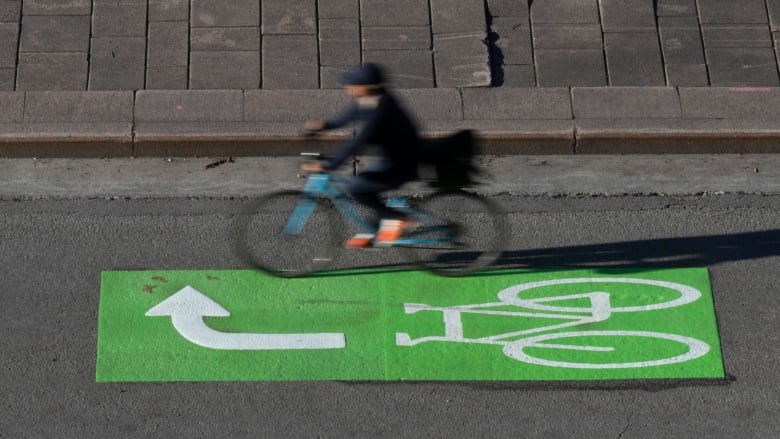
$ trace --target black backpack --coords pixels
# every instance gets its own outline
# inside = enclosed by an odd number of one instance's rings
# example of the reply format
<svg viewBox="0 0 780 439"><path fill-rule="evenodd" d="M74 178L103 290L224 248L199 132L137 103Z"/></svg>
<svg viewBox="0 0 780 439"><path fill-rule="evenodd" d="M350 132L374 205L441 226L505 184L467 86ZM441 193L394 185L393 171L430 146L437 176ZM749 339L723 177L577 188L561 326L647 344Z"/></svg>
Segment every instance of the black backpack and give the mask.
<svg viewBox="0 0 780 439"><path fill-rule="evenodd" d="M473 157L476 153L473 130L461 130L443 138L426 139L423 144L423 153L421 157L421 173L424 179L428 179L431 186L444 190L453 190L474 185L472 176L477 170L472 163Z"/></svg>

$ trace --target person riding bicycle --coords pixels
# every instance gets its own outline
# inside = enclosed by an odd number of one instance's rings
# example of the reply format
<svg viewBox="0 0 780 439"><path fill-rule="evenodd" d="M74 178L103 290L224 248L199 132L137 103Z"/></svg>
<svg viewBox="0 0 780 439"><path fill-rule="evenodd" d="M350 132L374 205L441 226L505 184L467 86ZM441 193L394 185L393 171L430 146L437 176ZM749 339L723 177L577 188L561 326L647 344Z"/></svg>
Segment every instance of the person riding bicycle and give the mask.
<svg viewBox="0 0 780 439"><path fill-rule="evenodd" d="M344 74L342 79L347 93L355 99L355 104L339 117L325 121L308 121L304 127L311 132L340 128L352 122L363 123L354 139L346 143L333 158L317 163L304 163L301 167L304 172L320 173L336 169L366 145L373 145L379 148L379 161L350 180L344 191L377 214L373 230L365 230L349 239L345 245L349 248L363 248L375 245L389 245L401 237L404 231L414 224L400 212L386 206L380 197L380 193L393 189L418 178L418 165L423 143L415 125L396 99L385 87L382 69L374 63L366 63Z"/></svg>

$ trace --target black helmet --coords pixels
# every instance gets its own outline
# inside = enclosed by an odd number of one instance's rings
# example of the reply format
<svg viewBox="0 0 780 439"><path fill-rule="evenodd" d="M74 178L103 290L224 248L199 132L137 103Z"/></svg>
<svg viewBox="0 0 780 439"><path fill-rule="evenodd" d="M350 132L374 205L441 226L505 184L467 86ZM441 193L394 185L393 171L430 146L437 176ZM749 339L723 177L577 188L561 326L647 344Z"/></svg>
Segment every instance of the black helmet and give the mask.
<svg viewBox="0 0 780 439"><path fill-rule="evenodd" d="M380 85L384 82L382 70L377 64L371 63L365 63L352 70L347 72L342 75L342 82L346 85Z"/></svg>

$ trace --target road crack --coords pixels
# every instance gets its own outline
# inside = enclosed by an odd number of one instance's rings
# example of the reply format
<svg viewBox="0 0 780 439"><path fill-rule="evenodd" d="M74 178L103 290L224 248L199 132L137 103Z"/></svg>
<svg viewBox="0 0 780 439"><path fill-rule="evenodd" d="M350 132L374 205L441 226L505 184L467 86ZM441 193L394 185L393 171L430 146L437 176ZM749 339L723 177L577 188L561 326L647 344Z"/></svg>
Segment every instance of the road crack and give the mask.
<svg viewBox="0 0 780 439"><path fill-rule="evenodd" d="M632 418L634 413L633 412L629 414L624 427L622 431L620 433L619 432L618 439L621 439L630 426L631 417Z"/></svg>

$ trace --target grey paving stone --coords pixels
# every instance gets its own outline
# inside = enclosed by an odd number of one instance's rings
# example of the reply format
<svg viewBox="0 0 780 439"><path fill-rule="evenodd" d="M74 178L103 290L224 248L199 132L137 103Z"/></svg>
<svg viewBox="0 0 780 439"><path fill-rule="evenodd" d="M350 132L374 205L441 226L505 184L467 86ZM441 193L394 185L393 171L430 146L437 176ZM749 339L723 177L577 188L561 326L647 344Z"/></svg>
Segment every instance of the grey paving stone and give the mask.
<svg viewBox="0 0 780 439"><path fill-rule="evenodd" d="M20 51L25 52L88 52L90 36L90 17L86 16L26 16L22 17L22 26L20 46Z"/></svg>
<svg viewBox="0 0 780 439"><path fill-rule="evenodd" d="M607 119L636 118L681 118L680 102L675 88L667 87L609 87L587 88L574 87L572 91L572 102L574 118Z"/></svg>
<svg viewBox="0 0 780 439"><path fill-rule="evenodd" d="M362 47L366 50L429 50L432 48L431 29L427 26L407 27L364 27L362 30ZM322 32L322 23L321 25L321 34Z"/></svg>
<svg viewBox="0 0 780 439"><path fill-rule="evenodd" d="M605 49L610 85L615 86L653 86L666 85L658 36L656 33L614 33L604 35L605 43Z"/></svg>
<svg viewBox="0 0 780 439"><path fill-rule="evenodd" d="M21 52L19 56L16 90L86 90L88 70L88 52L32 53Z"/></svg>
<svg viewBox="0 0 780 439"><path fill-rule="evenodd" d="M461 33L475 31L486 31L487 25L484 0L430 0L430 7L432 30L434 34Z"/></svg>
<svg viewBox="0 0 780 439"><path fill-rule="evenodd" d="M766 0L770 24L773 31L777 31L780 30L780 0Z"/></svg>
<svg viewBox="0 0 780 439"><path fill-rule="evenodd" d="M25 99L24 123L79 122L133 122L133 93L117 91L42 91L40 92L26 92Z"/></svg>
<svg viewBox="0 0 780 439"><path fill-rule="evenodd" d="M337 66L356 65L360 63L360 53L361 53L359 20L355 19L319 19L319 62L321 66Z"/></svg>
<svg viewBox="0 0 780 439"><path fill-rule="evenodd" d="M246 51L259 50L260 46L260 27L211 27L209 28L193 28L190 32L190 51Z"/></svg>
<svg viewBox="0 0 780 439"><path fill-rule="evenodd" d="M0 23L0 68L15 68L16 66L17 49L19 24L17 23Z"/></svg>
<svg viewBox="0 0 780 439"><path fill-rule="evenodd" d="M147 0L93 0L92 27L91 32L93 37L125 37L146 36Z"/></svg>
<svg viewBox="0 0 780 439"><path fill-rule="evenodd" d="M309 140L300 136L300 122L195 122L161 123L145 122L136 124L134 132L134 155L155 157L168 156L189 157L198 156L202 157L215 156L297 156L302 152L318 151L328 154L334 153L341 142L348 137L343 134L327 134Z"/></svg>
<svg viewBox="0 0 780 439"><path fill-rule="evenodd" d="M423 50L401 50L397 51L363 51L363 62L374 62L382 64L387 70L386 74L389 84L396 88L430 88L434 87L433 68L433 61L431 51Z"/></svg>
<svg viewBox="0 0 780 439"><path fill-rule="evenodd" d="M15 88L15 84L16 68L0 68L0 91L13 91Z"/></svg>
<svg viewBox="0 0 780 439"><path fill-rule="evenodd" d="M430 25L429 8L428 0L361 0L361 26L425 26Z"/></svg>
<svg viewBox="0 0 780 439"><path fill-rule="evenodd" d="M494 56L500 60L504 64L533 64L533 55L531 38L530 23L524 18L505 17L492 19L491 31L494 33L493 38Z"/></svg>
<svg viewBox="0 0 780 439"><path fill-rule="evenodd" d="M487 89L465 89L461 91L463 102L464 119L469 120L514 119L518 120L525 119L539 120L548 119L572 119L572 110L569 88L502 88Z"/></svg>
<svg viewBox="0 0 780 439"><path fill-rule="evenodd" d="M191 89L242 89L247 88L251 89L261 87L261 75L260 54L258 50L250 51L194 51L190 53L190 75L189 84Z"/></svg>
<svg viewBox="0 0 780 439"><path fill-rule="evenodd" d="M90 15L92 10L92 0L24 0L23 5L23 15L31 16L36 15Z"/></svg>
<svg viewBox="0 0 780 439"><path fill-rule="evenodd" d="M317 39L317 35L268 35L263 37L262 58L262 87L269 89L315 89L319 87L319 79Z"/></svg>
<svg viewBox="0 0 780 439"><path fill-rule="evenodd" d="M697 0L700 20L702 24L739 24L768 23L766 5L764 0L739 0L738 6L733 0Z"/></svg>
<svg viewBox="0 0 780 439"><path fill-rule="evenodd" d="M434 55L436 82L436 87L487 87L491 85L492 81L491 70L487 53L471 56L466 56L444 52L435 52Z"/></svg>
<svg viewBox="0 0 780 439"><path fill-rule="evenodd" d="M608 120L598 119L576 120L577 145L576 154L618 154L647 153L651 150L654 154L677 153L721 154L770 153L778 151L778 137L775 130L766 128L766 122L735 120L637 119Z"/></svg>
<svg viewBox="0 0 780 439"><path fill-rule="evenodd" d="M658 25L659 29L699 29L700 25L697 16L683 16L681 17L675 16L671 17L658 17Z"/></svg>
<svg viewBox="0 0 780 439"><path fill-rule="evenodd" d="M316 0L263 0L262 5L262 32L264 35L269 34L316 34L317 30Z"/></svg>
<svg viewBox="0 0 780 439"><path fill-rule="evenodd" d="M176 67L187 66L189 54L189 45L188 38L190 31L188 22L149 22L147 46L147 52L146 67Z"/></svg>
<svg viewBox="0 0 780 439"><path fill-rule="evenodd" d="M696 0L656 0L656 13L659 17L672 16L697 16L698 14L696 7Z"/></svg>
<svg viewBox="0 0 780 439"><path fill-rule="evenodd" d="M260 0L233 0L229 1L219 0L191 0L190 13L190 20L192 27L256 27L260 26Z"/></svg>
<svg viewBox="0 0 780 439"><path fill-rule="evenodd" d="M424 135L433 136L447 135L458 129L470 129L476 131L476 145L478 151L484 151L493 154L574 154L574 122L569 118L562 120L474 120L452 121L432 121L424 123L422 127Z"/></svg>
<svg viewBox="0 0 780 439"><path fill-rule="evenodd" d="M138 122L227 122L243 120L243 92L239 90L206 90L162 91L144 90L136 93L134 112L134 120Z"/></svg>
<svg viewBox="0 0 780 439"><path fill-rule="evenodd" d="M705 48L752 48L771 47L773 46L770 28L766 25L702 25L701 29Z"/></svg>
<svg viewBox="0 0 780 439"><path fill-rule="evenodd" d="M554 24L600 24L598 0L549 0L541 1L537 0L530 3L531 21L533 26L541 23Z"/></svg>
<svg viewBox="0 0 780 439"><path fill-rule="evenodd" d="M4 92L0 92L0 123L20 123L23 121L24 107L24 92Z"/></svg>
<svg viewBox="0 0 780 439"><path fill-rule="evenodd" d="M148 5L148 21L188 21L190 4L189 0L149 0Z"/></svg>
<svg viewBox="0 0 780 439"><path fill-rule="evenodd" d="M489 86L491 82L490 60L484 32L479 31L470 33L434 35L434 60L437 87L482 87ZM506 55L514 55L510 53Z"/></svg>
<svg viewBox="0 0 780 439"><path fill-rule="evenodd" d="M18 23L20 15L21 9L21 0L2 0L0 3L0 23Z"/></svg>
<svg viewBox="0 0 780 439"><path fill-rule="evenodd" d="M339 89L343 87L341 80L342 75L346 72L349 71L355 67L353 64L349 66L320 66L320 84L322 89Z"/></svg>
<svg viewBox="0 0 780 439"><path fill-rule="evenodd" d="M462 101L461 95L458 89L452 88L436 88L434 89L399 89L394 91L403 106L411 115L416 122L437 121L452 121L463 120Z"/></svg>
<svg viewBox="0 0 780 439"><path fill-rule="evenodd" d="M707 66L706 64L665 64L665 68L667 80L667 84L670 86L705 87L709 85Z"/></svg>
<svg viewBox="0 0 780 439"><path fill-rule="evenodd" d="M94 158L129 157L133 155L133 131L131 122L115 123L75 123L61 122L57 123L14 124L0 126L0 131L5 141L0 148L0 156L12 158Z"/></svg>
<svg viewBox="0 0 780 439"><path fill-rule="evenodd" d="M778 69L774 51L770 48L705 48L710 77L711 86L778 86Z"/></svg>
<svg viewBox="0 0 780 439"><path fill-rule="evenodd" d="M546 49L603 49L602 29L600 25L572 25L540 24L533 27L533 43L535 48Z"/></svg>
<svg viewBox="0 0 780 439"><path fill-rule="evenodd" d="M780 67L780 32L773 32L773 39L776 55L776 57L778 61L778 67Z"/></svg>
<svg viewBox="0 0 780 439"><path fill-rule="evenodd" d="M144 88L144 67L146 47L146 39L142 37L92 37L90 59L89 90L138 90Z"/></svg>
<svg viewBox="0 0 780 439"><path fill-rule="evenodd" d="M737 88L731 87L727 88L715 87L702 88L694 87L690 88L680 87L679 93L683 117L692 119L713 118L719 119L728 118L755 120L776 120L780 110L780 90L767 88Z"/></svg>
<svg viewBox="0 0 780 439"><path fill-rule="evenodd" d="M654 6L652 2L645 0L599 0L602 26L605 32L652 32L656 30L656 19Z"/></svg>
<svg viewBox="0 0 780 439"><path fill-rule="evenodd" d="M488 0L487 3L489 12L491 17L508 17L529 18L529 0Z"/></svg>
<svg viewBox="0 0 780 439"><path fill-rule="evenodd" d="M607 86L607 76L603 49L579 49L575 50L565 49L537 49L535 53L535 63L537 71L537 81L539 86L544 87L577 86Z"/></svg>
<svg viewBox="0 0 780 439"><path fill-rule="evenodd" d="M697 26L696 28L660 28L659 33L664 59L664 63L673 64L705 64L704 53L701 34Z"/></svg>
<svg viewBox="0 0 780 439"><path fill-rule="evenodd" d="M318 16L320 19L345 18L360 19L360 0L318 0Z"/></svg>
<svg viewBox="0 0 780 439"><path fill-rule="evenodd" d="M146 83L145 89L150 90L184 90L188 88L188 66L162 66L160 67L148 67L146 70Z"/></svg>
<svg viewBox="0 0 780 439"><path fill-rule="evenodd" d="M244 95L244 121L271 122L303 122L309 120L321 120L333 117L346 108L352 100L343 90L245 90Z"/></svg>
<svg viewBox="0 0 780 439"><path fill-rule="evenodd" d="M493 73L493 80L492 85L496 87L536 87L536 74L534 65L504 65L502 66L494 66L492 71Z"/></svg>

